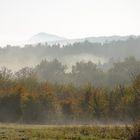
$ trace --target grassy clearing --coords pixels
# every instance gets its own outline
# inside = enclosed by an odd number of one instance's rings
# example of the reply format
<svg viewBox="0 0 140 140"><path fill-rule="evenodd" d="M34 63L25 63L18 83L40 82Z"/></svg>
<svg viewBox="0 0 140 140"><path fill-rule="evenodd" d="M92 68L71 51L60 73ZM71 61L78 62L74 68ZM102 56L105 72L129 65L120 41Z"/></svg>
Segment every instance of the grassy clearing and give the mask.
<svg viewBox="0 0 140 140"><path fill-rule="evenodd" d="M130 135L125 126L56 126L38 125L28 125L10 124L0 124L0 140L118 140L118 139L122 140L126 140L128 139Z"/></svg>

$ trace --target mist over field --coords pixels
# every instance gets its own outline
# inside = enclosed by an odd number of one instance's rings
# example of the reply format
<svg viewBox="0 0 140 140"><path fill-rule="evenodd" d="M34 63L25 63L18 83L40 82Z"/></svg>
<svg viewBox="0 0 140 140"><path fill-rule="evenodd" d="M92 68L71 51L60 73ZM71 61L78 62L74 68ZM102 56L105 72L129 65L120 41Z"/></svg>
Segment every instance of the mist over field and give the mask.
<svg viewBox="0 0 140 140"><path fill-rule="evenodd" d="M0 0L0 140L30 140L43 140L47 139L64 140L114 140L118 139L125 140L140 140L140 20L139 16L140 10L140 0L48 0L4 0Z"/></svg>

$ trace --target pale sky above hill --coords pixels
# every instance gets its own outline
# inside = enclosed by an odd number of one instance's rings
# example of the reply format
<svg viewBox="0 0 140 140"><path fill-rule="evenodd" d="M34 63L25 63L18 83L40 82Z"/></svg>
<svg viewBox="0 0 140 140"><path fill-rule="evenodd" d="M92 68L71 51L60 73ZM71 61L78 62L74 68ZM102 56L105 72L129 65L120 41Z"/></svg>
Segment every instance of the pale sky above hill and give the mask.
<svg viewBox="0 0 140 140"><path fill-rule="evenodd" d="M136 35L140 35L140 0L0 0L0 45L9 42L19 41L23 41L29 39L33 35L40 32L44 32L54 34L68 38L78 38L90 36L98 36L121 35L128 35L132 34Z"/></svg>

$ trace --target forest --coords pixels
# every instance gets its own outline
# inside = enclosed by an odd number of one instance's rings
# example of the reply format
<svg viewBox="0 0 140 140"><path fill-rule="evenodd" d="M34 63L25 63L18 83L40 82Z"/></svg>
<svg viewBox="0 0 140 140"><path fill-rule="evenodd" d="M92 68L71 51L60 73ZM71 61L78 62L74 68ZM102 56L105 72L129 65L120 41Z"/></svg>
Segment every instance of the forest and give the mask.
<svg viewBox="0 0 140 140"><path fill-rule="evenodd" d="M0 0L0 140L140 140L140 0L48 0Z"/></svg>
<svg viewBox="0 0 140 140"><path fill-rule="evenodd" d="M100 122L105 123L111 123L117 122L130 123L137 118L140 114L140 75L139 70L140 62L133 57L129 57L121 61L115 62L112 67L107 70L103 70L103 69L92 62L85 62L81 61L72 66L72 70L68 72L67 70L67 66L63 64L56 59L52 60L53 61L42 60L39 64L34 67L25 67L15 72L5 67L1 67L0 72L0 122L38 123L55 124L92 124Z"/></svg>
<svg viewBox="0 0 140 140"><path fill-rule="evenodd" d="M0 47L0 66L4 66L10 69L14 70L14 71L27 66L32 67L38 64L43 60L45 59L49 61L51 61L56 58L57 59L64 64L66 64L69 68L77 62L78 62L82 60L86 61L91 61L97 64L102 64L101 66L105 69L111 68L109 67L112 66L112 61L121 61L126 58L130 56L135 56L136 59L140 60L140 54L139 56L140 48L139 46L140 42L140 37L136 37L134 38L130 36L127 40L109 41L107 41L103 43L94 43L87 41L82 42L78 42L71 44L67 44L62 46L59 44L50 45L46 43L32 44L28 44L23 47L18 46L14 46L8 45L4 47Z"/></svg>

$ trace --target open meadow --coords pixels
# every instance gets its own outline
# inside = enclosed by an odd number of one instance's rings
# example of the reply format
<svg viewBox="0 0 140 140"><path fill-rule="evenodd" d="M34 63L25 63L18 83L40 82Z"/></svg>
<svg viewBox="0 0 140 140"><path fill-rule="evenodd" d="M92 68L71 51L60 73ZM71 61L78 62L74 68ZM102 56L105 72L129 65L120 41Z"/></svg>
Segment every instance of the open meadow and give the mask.
<svg viewBox="0 0 140 140"><path fill-rule="evenodd" d="M23 125L17 124L0 124L0 140L125 140L129 139L130 135L129 128L131 127L121 126L69 126L63 126L45 125L27 125L21 124Z"/></svg>

